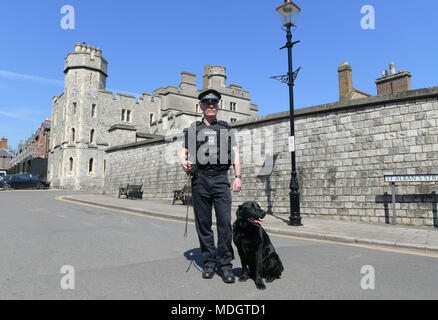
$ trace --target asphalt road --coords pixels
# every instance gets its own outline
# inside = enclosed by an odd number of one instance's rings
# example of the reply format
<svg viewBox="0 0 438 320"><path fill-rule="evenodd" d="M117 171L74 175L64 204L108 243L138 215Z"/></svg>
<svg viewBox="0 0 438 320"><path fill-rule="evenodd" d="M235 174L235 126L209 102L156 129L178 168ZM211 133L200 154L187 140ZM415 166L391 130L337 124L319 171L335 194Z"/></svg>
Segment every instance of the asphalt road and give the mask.
<svg viewBox="0 0 438 320"><path fill-rule="evenodd" d="M381 248L368 248L320 241L270 236L286 268L281 279L267 285L267 289L262 291L257 290L253 281L226 285L218 275L211 280L202 280L200 254L194 226L189 225L189 237L184 239L184 223L132 214L56 200L56 197L72 193L56 191L8 191L0 193L0 299L196 299L204 300L229 299L248 300L267 299L435 299L438 295L438 256ZM366 274L361 273L363 266L372 266L375 274L374 289L364 290L361 286L362 278L373 275L368 270ZM241 272L239 257L235 249L234 273L238 276ZM73 285L72 270L61 270L66 265L74 268L74 289L62 289L66 284Z"/></svg>

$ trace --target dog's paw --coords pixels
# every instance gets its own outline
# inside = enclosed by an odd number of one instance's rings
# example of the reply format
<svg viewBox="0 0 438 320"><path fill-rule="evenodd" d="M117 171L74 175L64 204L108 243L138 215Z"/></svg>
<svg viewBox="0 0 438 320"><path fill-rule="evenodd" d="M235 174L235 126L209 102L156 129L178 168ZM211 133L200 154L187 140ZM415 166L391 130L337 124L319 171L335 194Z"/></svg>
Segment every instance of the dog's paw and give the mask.
<svg viewBox="0 0 438 320"><path fill-rule="evenodd" d="M242 275L239 279L238 278L239 282L246 282L249 278L249 276L247 275Z"/></svg>
<svg viewBox="0 0 438 320"><path fill-rule="evenodd" d="M265 290L266 288L266 287L263 281L261 279L260 281L256 281L256 285L257 289L261 290Z"/></svg>

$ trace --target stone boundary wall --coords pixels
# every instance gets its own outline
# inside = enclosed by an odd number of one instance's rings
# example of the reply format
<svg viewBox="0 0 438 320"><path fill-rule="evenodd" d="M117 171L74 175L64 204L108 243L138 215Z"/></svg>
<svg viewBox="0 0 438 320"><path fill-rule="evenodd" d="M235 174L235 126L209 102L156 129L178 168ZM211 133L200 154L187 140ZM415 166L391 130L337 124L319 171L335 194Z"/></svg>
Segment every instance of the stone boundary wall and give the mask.
<svg viewBox="0 0 438 320"><path fill-rule="evenodd" d="M295 110L297 165L301 196L301 212L303 216L321 216L347 220L384 223L389 223L392 215L391 185L384 182L384 175L407 174L438 174L438 86L381 97L372 97L351 101L346 101ZM291 160L288 149L289 123L289 111L233 123L237 133L242 162L243 188L241 194L233 194L233 210L244 201L257 200L266 211L286 218L289 214L289 191ZM178 163L176 155L181 143L181 136L170 142L160 139L111 148L107 150L107 168L103 192L116 194L119 186L129 183L144 183L145 199L172 201L173 189L180 189L188 180ZM437 226L437 198L434 193L438 190L438 185L433 183L399 183L396 188L398 224ZM165 159L173 159L174 163L167 163ZM235 172L230 170L230 182Z"/></svg>

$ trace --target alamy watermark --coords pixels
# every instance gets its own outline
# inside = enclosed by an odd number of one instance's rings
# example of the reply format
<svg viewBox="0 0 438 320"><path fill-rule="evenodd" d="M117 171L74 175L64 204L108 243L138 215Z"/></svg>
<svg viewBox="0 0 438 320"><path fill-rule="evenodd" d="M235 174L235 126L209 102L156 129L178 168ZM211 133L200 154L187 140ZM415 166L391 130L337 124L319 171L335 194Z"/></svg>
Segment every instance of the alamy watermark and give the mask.
<svg viewBox="0 0 438 320"><path fill-rule="evenodd" d="M369 265L366 265L361 268L361 274L364 275L361 280L360 285L363 291L364 290L375 290L375 270L373 266Z"/></svg>
<svg viewBox="0 0 438 320"><path fill-rule="evenodd" d="M369 5L364 5L361 9L361 14L365 15L361 18L361 28L364 30L375 30L375 9L373 6Z"/></svg>
<svg viewBox="0 0 438 320"><path fill-rule="evenodd" d="M212 130L202 130L197 133L193 131L193 127L189 127L188 140L189 162L204 164L208 163L215 164L225 164L230 162L234 165L234 153L231 151L231 160L228 148L222 147L229 144L236 145L239 151L240 164L251 166L258 169L257 176L266 176L271 174L274 168L274 137L273 128L245 129L238 131L234 129L229 130L225 129L219 131L219 134ZM184 144L184 136L178 136L169 134L165 139L167 143L164 155L165 161L168 165L174 165L179 162L178 155ZM204 142L200 148L196 148L197 142Z"/></svg>
<svg viewBox="0 0 438 320"><path fill-rule="evenodd" d="M61 289L66 290L74 290L75 288L75 271L74 267L69 265L66 265L61 268L60 272L61 274L65 274L61 279L60 283Z"/></svg>
<svg viewBox="0 0 438 320"><path fill-rule="evenodd" d="M61 28L65 30L74 30L75 28L75 10L73 6L69 5L64 5L61 9L60 13L64 15L61 20L60 23Z"/></svg>

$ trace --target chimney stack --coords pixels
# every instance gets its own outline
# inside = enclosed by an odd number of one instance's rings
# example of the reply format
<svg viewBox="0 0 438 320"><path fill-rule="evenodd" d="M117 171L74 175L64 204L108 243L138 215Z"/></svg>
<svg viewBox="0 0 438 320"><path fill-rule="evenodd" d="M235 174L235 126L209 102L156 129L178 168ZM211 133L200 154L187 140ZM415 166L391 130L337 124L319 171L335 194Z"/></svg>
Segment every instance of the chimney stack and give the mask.
<svg viewBox="0 0 438 320"><path fill-rule="evenodd" d="M386 70L382 73L383 77L376 80L377 89L378 93L378 96L388 95L407 91L411 91L411 79L412 75L409 72L403 71L396 72L395 64L391 63L389 67L390 69L389 76Z"/></svg>
<svg viewBox="0 0 438 320"><path fill-rule="evenodd" d="M390 70L390 75L394 75L396 74L395 63L392 62L389 66Z"/></svg>
<svg viewBox="0 0 438 320"><path fill-rule="evenodd" d="M347 63L349 62L345 62L338 68L339 80L339 100L343 100L344 99L350 94L353 89L352 78L352 67Z"/></svg>
<svg viewBox="0 0 438 320"><path fill-rule="evenodd" d="M184 71L182 71L181 74L181 81L180 86L181 90L191 92L196 95L197 91L196 80L196 75L192 73Z"/></svg>
<svg viewBox="0 0 438 320"><path fill-rule="evenodd" d="M7 144L8 140L6 137L3 137L0 142L0 149L7 148Z"/></svg>

